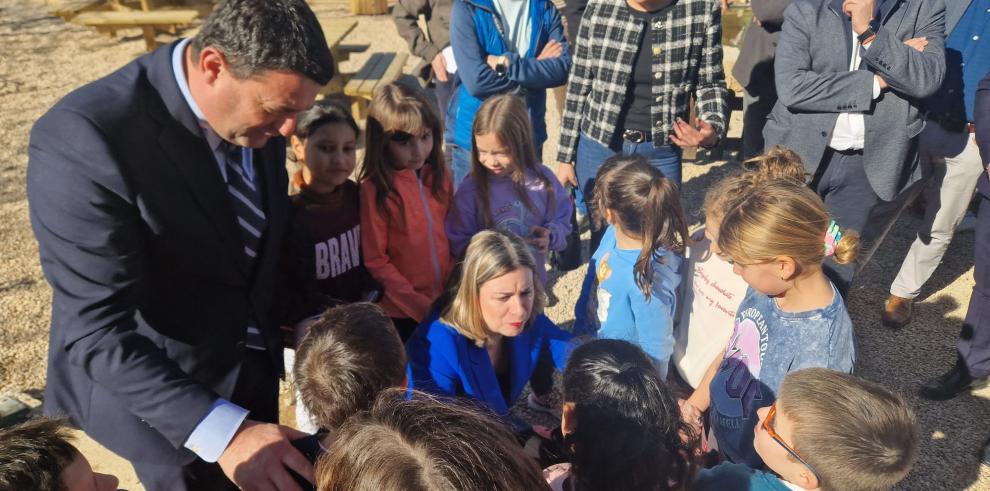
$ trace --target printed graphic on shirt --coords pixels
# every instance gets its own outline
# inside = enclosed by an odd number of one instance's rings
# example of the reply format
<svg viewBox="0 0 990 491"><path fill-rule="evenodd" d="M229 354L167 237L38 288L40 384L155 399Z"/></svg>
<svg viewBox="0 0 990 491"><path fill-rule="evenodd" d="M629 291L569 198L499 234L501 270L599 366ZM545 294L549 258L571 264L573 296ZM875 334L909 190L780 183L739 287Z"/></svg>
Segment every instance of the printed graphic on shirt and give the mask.
<svg viewBox="0 0 990 491"><path fill-rule="evenodd" d="M314 244L315 252L315 265L316 279L321 280L336 277L360 265L360 224L336 237L332 237L326 241Z"/></svg>
<svg viewBox="0 0 990 491"><path fill-rule="evenodd" d="M713 390L712 394L722 427L739 428L743 422L751 419L756 408L761 407L760 401L766 396L761 388L760 374L768 343L768 331L766 322L761 311L755 308L748 308L739 313L733 333L730 339L721 365L716 376L716 383L722 385L722 390Z"/></svg>
<svg viewBox="0 0 990 491"><path fill-rule="evenodd" d="M606 289L602 287L603 283L611 276L612 271L608 264L610 253L607 253L602 256L596 269L596 284L598 285L596 290L597 304L595 315L599 322L599 327L607 322L610 303L611 295Z"/></svg>

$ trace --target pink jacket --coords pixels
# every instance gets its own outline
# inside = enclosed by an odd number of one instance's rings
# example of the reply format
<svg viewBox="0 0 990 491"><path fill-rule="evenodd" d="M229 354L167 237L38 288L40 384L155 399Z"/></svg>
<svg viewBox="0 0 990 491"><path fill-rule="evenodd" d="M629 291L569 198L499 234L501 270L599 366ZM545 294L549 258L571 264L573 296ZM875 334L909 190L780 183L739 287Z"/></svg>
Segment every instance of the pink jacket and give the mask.
<svg viewBox="0 0 990 491"><path fill-rule="evenodd" d="M366 268L384 288L384 296L380 304L389 316L395 318L411 318L417 321L425 319L432 303L441 293L453 264L444 227L444 222L453 192L449 175L444 185L447 200L439 202L430 191L430 177L421 179L414 170L394 171L392 184L393 189L386 202L385 210L381 210L376 200L375 186L368 180L361 183L360 196L361 243Z"/></svg>

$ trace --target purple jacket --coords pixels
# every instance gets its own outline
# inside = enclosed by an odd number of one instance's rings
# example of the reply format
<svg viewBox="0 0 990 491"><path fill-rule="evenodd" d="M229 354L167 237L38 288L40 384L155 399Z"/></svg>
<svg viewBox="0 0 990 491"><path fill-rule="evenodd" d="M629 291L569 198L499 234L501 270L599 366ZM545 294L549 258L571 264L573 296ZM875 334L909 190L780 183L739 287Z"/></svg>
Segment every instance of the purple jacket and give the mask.
<svg viewBox="0 0 990 491"><path fill-rule="evenodd" d="M540 170L552 185L552 203L547 189L534 172L527 171L525 183L529 199L535 210L531 212L519 197L509 175L498 177L489 176L489 197L494 229L512 232L526 239L531 226L542 226L550 230L549 250L562 250L566 245L566 239L571 230L572 203L568 194L550 170L541 164ZM473 235L485 228L481 210L476 199L478 182L473 173L463 180L454 196L454 203L446 219L446 231L452 254L456 257L462 257ZM545 256L532 248L541 282L546 283Z"/></svg>

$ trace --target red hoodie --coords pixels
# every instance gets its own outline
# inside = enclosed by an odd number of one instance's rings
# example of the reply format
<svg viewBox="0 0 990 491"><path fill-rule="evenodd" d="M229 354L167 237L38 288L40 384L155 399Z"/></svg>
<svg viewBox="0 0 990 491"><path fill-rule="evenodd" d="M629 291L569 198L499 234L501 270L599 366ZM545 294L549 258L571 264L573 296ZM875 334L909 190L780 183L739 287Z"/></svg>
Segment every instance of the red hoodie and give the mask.
<svg viewBox="0 0 990 491"><path fill-rule="evenodd" d="M374 185L368 179L361 183L360 194L361 244L365 267L384 289L384 296L380 304L389 316L395 318L411 318L419 322L426 317L433 301L441 294L452 264L444 223L452 194L452 183L448 177L443 187L447 199L440 203L430 191L431 177L420 178L415 170L405 169L393 172L392 191L386 200L385 211L379 208Z"/></svg>

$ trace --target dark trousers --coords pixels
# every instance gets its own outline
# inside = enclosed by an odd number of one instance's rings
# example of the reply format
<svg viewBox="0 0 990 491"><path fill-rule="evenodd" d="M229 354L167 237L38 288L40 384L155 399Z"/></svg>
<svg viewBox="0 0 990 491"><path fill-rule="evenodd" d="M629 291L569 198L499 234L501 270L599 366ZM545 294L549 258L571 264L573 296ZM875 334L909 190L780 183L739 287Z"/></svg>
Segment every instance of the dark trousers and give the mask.
<svg viewBox="0 0 990 491"><path fill-rule="evenodd" d="M267 353L263 351L247 349L246 353L231 402L249 410L248 419L273 423L278 423L278 409L279 375L275 370ZM226 490L235 491L239 488L224 475L219 464L205 462L198 458L186 466L172 466L138 462L132 463L140 481L147 491L199 491Z"/></svg>
<svg viewBox="0 0 990 491"><path fill-rule="evenodd" d="M869 182L863 166L863 156L861 151L842 152L827 149L810 186L822 198L831 217L840 227L854 231L860 235L861 248L856 261L850 264L840 265L829 258L824 265L824 271L842 296L846 296L855 273L867 263L903 209L922 187L918 184L911 186L890 201L884 201L875 192Z"/></svg>
<svg viewBox="0 0 990 491"><path fill-rule="evenodd" d="M745 89L743 97L743 116L742 145L742 159L748 159L756 156L764 152L765 141L763 135L763 130L768 117L778 99L774 87L761 87L760 92L751 92Z"/></svg>
<svg viewBox="0 0 990 491"><path fill-rule="evenodd" d="M976 378L980 378L990 376L990 182L985 171L979 178L977 188L980 198L977 224L975 229L974 262L974 278L975 282L967 313L957 345L959 354L967 366L971 375Z"/></svg>

